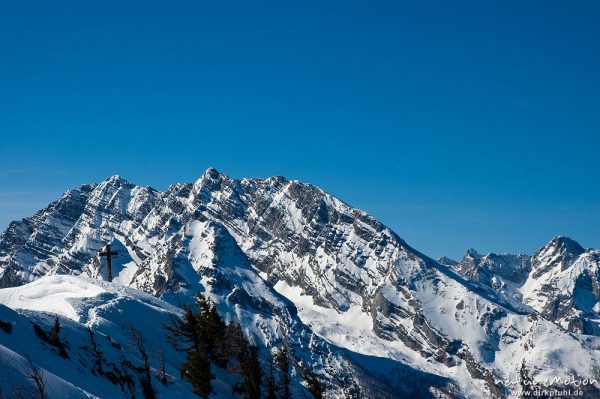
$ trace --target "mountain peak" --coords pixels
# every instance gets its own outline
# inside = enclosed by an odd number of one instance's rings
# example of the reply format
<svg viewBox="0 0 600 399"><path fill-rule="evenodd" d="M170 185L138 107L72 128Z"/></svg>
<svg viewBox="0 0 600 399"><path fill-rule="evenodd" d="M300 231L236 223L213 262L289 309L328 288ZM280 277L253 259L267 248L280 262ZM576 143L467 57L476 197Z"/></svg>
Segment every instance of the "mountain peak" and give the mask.
<svg viewBox="0 0 600 399"><path fill-rule="evenodd" d="M568 237L564 236L557 236L550 241L544 248L553 247L572 254L580 254L586 251L579 243L572 239Z"/></svg>
<svg viewBox="0 0 600 399"><path fill-rule="evenodd" d="M201 184L205 182L222 180L223 178L227 178L227 176L223 173L212 167L210 167L206 169L206 170L200 177L196 182L196 185Z"/></svg>
<svg viewBox="0 0 600 399"><path fill-rule="evenodd" d="M105 179L103 182L108 184L117 185L125 185L130 183L125 179L119 175L114 175L110 177Z"/></svg>
<svg viewBox="0 0 600 399"><path fill-rule="evenodd" d="M557 236L547 244L536 252L533 257L532 265L535 270L533 277L537 278L548 271L557 266L560 267L560 270L564 270L571 266L572 264L585 250L579 243L565 236Z"/></svg>
<svg viewBox="0 0 600 399"><path fill-rule="evenodd" d="M465 257L479 258L482 256L473 248L468 248L466 252Z"/></svg>
<svg viewBox="0 0 600 399"><path fill-rule="evenodd" d="M443 256L439 258L438 257L437 261L439 264L447 266L454 267L460 265L458 264L460 263L455 260L446 256Z"/></svg>
<svg viewBox="0 0 600 399"><path fill-rule="evenodd" d="M220 176L224 176L224 174L220 172L216 169L211 166L202 174L202 177L207 176L207 177L216 178Z"/></svg>

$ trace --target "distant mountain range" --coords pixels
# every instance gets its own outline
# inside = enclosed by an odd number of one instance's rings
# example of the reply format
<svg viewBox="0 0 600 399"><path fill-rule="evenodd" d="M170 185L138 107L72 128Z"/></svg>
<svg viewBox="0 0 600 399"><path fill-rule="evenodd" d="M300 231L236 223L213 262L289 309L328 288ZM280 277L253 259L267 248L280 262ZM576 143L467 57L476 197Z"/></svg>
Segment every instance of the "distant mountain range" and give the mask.
<svg viewBox="0 0 600 399"><path fill-rule="evenodd" d="M598 304L600 297L599 279L600 251L593 249L584 249L575 241L566 237L559 236L540 249L533 255L493 254L481 255L471 248L459 263L447 258L438 259L439 263L450 267L471 280L477 281L531 307L545 318L554 322L570 332L592 335L600 335L599 316L600 307Z"/></svg>
<svg viewBox="0 0 600 399"><path fill-rule="evenodd" d="M119 176L72 190L31 217L11 223L0 236L0 287L0 322L13 326L11 333L0 331L0 357L24 368L28 357L49 375L48 390L66 397L113 397L117 394L141 396L140 387L126 388L93 373L93 355L82 349L89 330L102 337L106 358L115 364L140 362L127 348L124 320L137 325L149 344L163 347L172 383L157 390L165 397L195 397L177 372L183 358L166 346L159 324L169 314L176 314L200 292L211 298L225 319L239 321L247 335L261 347L262 356L285 341L291 348L295 397L308 395L302 370L309 366L327 386L325 397L342 398L454 397L459 398L517 397L524 390L548 377L555 389L565 387L559 380L600 377L600 250L586 249L567 237L557 237L532 255L486 254L468 250L461 262L442 257L436 261L417 251L380 222L314 186L281 177L262 179L232 179L211 167L195 183L175 184L163 192L129 183ZM62 322L71 360L57 358L52 347L38 340L28 325L33 322L49 330L56 314ZM109 284L98 252L109 242L118 253L113 269L114 281ZM217 397L232 397L230 375L218 371L215 387ZM600 397L600 383L589 383L579 387L587 397ZM0 381L0 388L14 386L20 374L11 373L11 381ZM156 357L152 359L153 370L161 367Z"/></svg>

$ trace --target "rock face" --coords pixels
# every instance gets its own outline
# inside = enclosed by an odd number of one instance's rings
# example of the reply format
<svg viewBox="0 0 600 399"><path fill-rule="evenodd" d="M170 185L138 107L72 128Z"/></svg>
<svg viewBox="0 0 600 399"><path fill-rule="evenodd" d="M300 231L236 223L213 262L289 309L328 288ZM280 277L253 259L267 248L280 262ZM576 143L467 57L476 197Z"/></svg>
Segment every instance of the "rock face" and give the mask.
<svg viewBox="0 0 600 399"><path fill-rule="evenodd" d="M497 254L492 253L485 255L480 255L473 249L469 249L459 264L455 267L460 274L472 280L477 281L506 295L519 301L522 300L522 296L518 289L526 280L531 269L531 257L527 255Z"/></svg>
<svg viewBox="0 0 600 399"><path fill-rule="evenodd" d="M586 250L570 238L559 236L552 240L533 255L492 254L482 255L471 249L467 251L462 261L454 267L461 275L480 282L533 308L543 316L569 331L592 335L600 334L598 326L600 306L599 276L598 271L600 263L599 251L591 249Z"/></svg>
<svg viewBox="0 0 600 399"><path fill-rule="evenodd" d="M577 242L565 237L558 237L536 252L532 258L532 272L522 288L524 302L536 309L545 317L555 322L569 331L596 335L600 334L599 322L600 318L600 292L599 288L600 276L600 251L591 249L585 251Z"/></svg>
<svg viewBox="0 0 600 399"><path fill-rule="evenodd" d="M437 262L441 265L447 266L452 268L456 268L460 263L453 259L444 256L444 257L439 258L438 257Z"/></svg>
<svg viewBox="0 0 600 399"><path fill-rule="evenodd" d="M599 370L600 356L590 348L600 342L584 341L561 330L553 321L561 325L580 311L596 312L591 297L598 298L597 252L591 251L557 259L550 249L531 258L523 255L479 255L471 250L460 263L436 262L412 248L385 225L314 186L281 177L262 179L232 179L214 169L208 169L195 183L171 185L165 192L134 185L117 176L70 191L30 218L12 223L0 237L0 287L17 286L50 274L69 274L104 279L97 253L109 241L120 253L114 274L116 284L131 286L175 304L187 301L199 290L208 293L228 316L237 318L265 347L285 337L294 345L298 364L312 363L331 380L332 395L341 397L355 384L373 397L420 396L506 396L518 388L505 382L514 380L523 366L536 378L571 371L577 375L592 376ZM554 313L548 313L547 302L534 302L536 287L527 286L534 274L560 276L545 282L562 292L562 275L579 263L581 271L573 284L572 299ZM583 365L567 364L555 349L546 347L550 336L565 342L562 346L586 361ZM563 248L570 254L578 251L567 242Z"/></svg>

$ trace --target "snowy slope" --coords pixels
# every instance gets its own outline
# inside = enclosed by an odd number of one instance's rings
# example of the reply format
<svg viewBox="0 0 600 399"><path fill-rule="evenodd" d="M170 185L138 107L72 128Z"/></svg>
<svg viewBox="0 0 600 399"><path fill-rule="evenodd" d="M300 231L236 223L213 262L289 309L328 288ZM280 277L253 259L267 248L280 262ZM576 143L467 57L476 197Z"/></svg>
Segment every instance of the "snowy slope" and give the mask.
<svg viewBox="0 0 600 399"><path fill-rule="evenodd" d="M132 339L128 333L129 325L144 332L145 342L148 352L153 354L164 353L170 382L166 387L155 377L153 384L159 393L171 392L178 397L194 397L188 384L179 379L178 367L182 360L181 354L164 345L164 333L160 323L167 322L169 314L180 312L177 308L151 296L132 289L96 280L64 275L43 277L30 284L20 287L0 290L0 320L13 326L10 333L0 331L0 353L4 370L0 383L5 394L10 393L19 383L29 387L29 382L21 375L26 368L29 360L44 373L49 397L98 398L140 396L139 372L132 368L141 366L141 358L130 348ZM53 346L43 341L35 334L32 323L37 323L46 331L50 331L55 315L59 317L62 326L60 335L67 348L68 359L61 357ZM94 332L96 342L105 360L103 368L123 377L130 376L134 385L132 388L111 382L107 377L93 372L95 359L90 349L91 345L88 327ZM155 356L152 360L154 368L158 367ZM133 367L126 367L126 361L130 361Z"/></svg>

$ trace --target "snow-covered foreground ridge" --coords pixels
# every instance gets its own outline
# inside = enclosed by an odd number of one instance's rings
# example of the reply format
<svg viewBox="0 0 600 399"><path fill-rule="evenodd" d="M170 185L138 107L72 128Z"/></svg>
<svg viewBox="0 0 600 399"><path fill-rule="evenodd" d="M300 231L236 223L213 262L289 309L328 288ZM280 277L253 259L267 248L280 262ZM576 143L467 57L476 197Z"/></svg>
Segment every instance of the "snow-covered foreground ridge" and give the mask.
<svg viewBox="0 0 600 399"><path fill-rule="evenodd" d="M0 290L0 320L11 326L9 331L0 332L0 389L7 398L20 383L26 387L30 384L23 375L30 361L44 373L48 397L85 398L89 397L114 398L140 394L140 387L135 387L139 374L136 370L125 366L127 360L134 366L141 366L139 355L132 350L123 350L131 346L130 327L143 331L149 352L165 354L167 372L171 375L171 383L168 388L175 396L193 397L187 386L179 380L178 365L182 360L180 354L162 345L163 335L161 323L168 322L168 314L180 312L177 308L147 294L125 287L81 277L63 275L43 277L32 283L19 287ZM93 331L98 348L104 359L103 368L120 376L130 376L134 382L133 390L118 383L111 383L107 377L94 371L95 356L92 351L88 327ZM49 331L56 317L61 321L61 338L67 347L68 358L60 357L56 348L45 342L34 333L33 324L38 324L43 330ZM154 384L158 389L165 388L162 384ZM167 394L166 388L161 393Z"/></svg>
<svg viewBox="0 0 600 399"><path fill-rule="evenodd" d="M190 302L197 291L209 295L225 318L239 321L249 336L263 348L279 346L285 338L292 347L295 389L302 395L301 368L311 366L328 385L327 397L348 397L359 388L364 397L510 397L520 393L522 375L539 384L545 378L598 378L600 369L598 251L585 250L569 238L557 237L533 255L480 255L471 249L460 263L441 258L438 263L410 247L398 235L362 211L353 208L314 186L280 177L234 180L211 168L194 183L172 185L164 192L137 186L117 176L70 191L32 217L11 224L0 237L0 286L11 287L0 291L0 303L6 305L0 320L13 318L15 325L12 335L0 332L3 356L34 356L10 341L19 327L26 331L28 320L53 320L54 314L67 318L66 326L87 337L87 327L111 337L127 334L120 317L138 318L137 312L154 312L143 317L158 320L179 311L179 305ZM61 373L63 363L54 362L39 365L77 390L108 398L103 390L121 388L88 386ZM104 282L105 272L96 253L108 242L118 251L113 283ZM166 345L159 323L139 329L150 341ZM231 381L227 375L218 376L218 395L230 394ZM600 386L596 382L582 387L585 395L600 395ZM182 356L173 352L169 365L175 378ZM172 389L189 395L187 383L177 380ZM114 356L130 356L125 349ZM102 331L103 325L111 325L112 331ZM36 343L32 330L26 334Z"/></svg>

